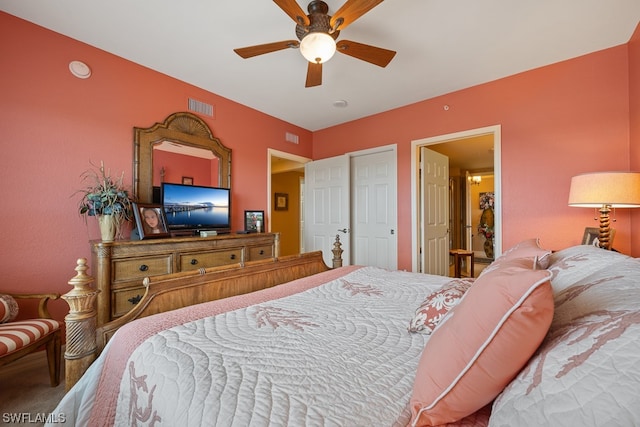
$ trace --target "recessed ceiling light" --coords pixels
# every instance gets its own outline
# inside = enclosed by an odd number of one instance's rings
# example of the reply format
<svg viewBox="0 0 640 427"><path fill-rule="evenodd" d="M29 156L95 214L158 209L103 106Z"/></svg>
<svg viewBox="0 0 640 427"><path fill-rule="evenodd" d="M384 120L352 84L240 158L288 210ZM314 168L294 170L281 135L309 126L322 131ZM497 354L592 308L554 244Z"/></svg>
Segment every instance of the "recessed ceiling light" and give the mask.
<svg viewBox="0 0 640 427"><path fill-rule="evenodd" d="M348 106L348 102L345 100L337 100L333 102L333 106L337 108L344 108Z"/></svg>
<svg viewBox="0 0 640 427"><path fill-rule="evenodd" d="M69 64L69 69L74 76L81 79L88 79L91 75L91 69L84 63L80 61L71 61Z"/></svg>

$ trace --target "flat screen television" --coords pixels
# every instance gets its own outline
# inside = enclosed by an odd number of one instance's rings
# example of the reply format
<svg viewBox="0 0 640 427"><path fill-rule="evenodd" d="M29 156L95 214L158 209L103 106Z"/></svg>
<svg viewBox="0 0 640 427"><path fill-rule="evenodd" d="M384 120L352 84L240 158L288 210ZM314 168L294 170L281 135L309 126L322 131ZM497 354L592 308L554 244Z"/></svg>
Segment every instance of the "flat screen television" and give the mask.
<svg viewBox="0 0 640 427"><path fill-rule="evenodd" d="M173 232L183 231L196 233L200 231L214 230L220 233L231 231L231 194L230 189L226 188L199 186L168 183L161 183L161 198L166 217L169 230Z"/></svg>

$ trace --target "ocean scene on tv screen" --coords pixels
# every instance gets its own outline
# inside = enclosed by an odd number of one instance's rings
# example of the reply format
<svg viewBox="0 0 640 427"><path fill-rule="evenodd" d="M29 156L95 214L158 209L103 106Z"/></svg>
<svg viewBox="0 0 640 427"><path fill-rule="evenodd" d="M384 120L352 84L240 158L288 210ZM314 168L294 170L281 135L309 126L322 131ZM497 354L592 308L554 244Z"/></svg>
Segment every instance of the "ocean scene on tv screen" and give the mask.
<svg viewBox="0 0 640 427"><path fill-rule="evenodd" d="M163 203L165 212L169 226L180 227L225 227L229 225L229 193L227 189L223 189L208 187L187 186L175 185L165 185L163 189Z"/></svg>

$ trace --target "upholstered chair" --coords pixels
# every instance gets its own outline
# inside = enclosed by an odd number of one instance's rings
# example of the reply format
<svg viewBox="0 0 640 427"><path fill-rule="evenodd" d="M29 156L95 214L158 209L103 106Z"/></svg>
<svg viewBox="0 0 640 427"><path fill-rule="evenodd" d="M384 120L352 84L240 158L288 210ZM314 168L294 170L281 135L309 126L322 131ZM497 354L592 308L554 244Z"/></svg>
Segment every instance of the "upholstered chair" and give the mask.
<svg viewBox="0 0 640 427"><path fill-rule="evenodd" d="M51 318L47 306L49 300L61 298L59 294L13 294L0 293L0 368L16 360L45 346L48 363L51 387L56 387L60 381L61 347L61 329L62 323ZM39 299L38 312L39 318L15 321L19 308L17 301L25 299Z"/></svg>

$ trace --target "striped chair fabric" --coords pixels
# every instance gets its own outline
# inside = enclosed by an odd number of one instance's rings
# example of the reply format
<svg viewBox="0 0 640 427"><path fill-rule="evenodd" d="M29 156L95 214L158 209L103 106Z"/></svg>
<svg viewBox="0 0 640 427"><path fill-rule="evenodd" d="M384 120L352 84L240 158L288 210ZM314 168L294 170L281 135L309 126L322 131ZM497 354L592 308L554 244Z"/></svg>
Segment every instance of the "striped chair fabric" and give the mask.
<svg viewBox="0 0 640 427"><path fill-rule="evenodd" d="M61 323L54 319L32 319L21 321L16 321L4 324L0 324L0 358L21 349L60 329Z"/></svg>

